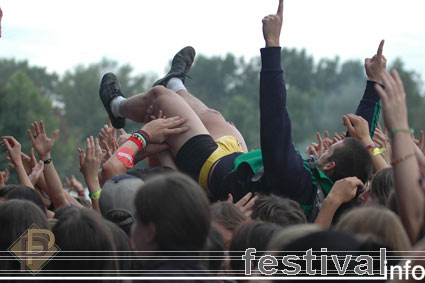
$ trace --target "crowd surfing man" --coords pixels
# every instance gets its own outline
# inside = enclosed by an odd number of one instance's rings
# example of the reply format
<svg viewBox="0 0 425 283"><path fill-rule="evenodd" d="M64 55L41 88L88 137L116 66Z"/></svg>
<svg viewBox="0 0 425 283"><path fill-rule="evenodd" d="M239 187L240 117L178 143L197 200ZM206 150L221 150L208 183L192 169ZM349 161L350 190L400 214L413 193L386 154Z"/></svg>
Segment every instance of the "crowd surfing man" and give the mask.
<svg viewBox="0 0 425 283"><path fill-rule="evenodd" d="M179 169L194 178L205 189L211 200L218 200L226 198L230 192L237 200L250 191L257 191L284 195L299 202L310 219L314 219L322 202L336 181L349 177L355 177L345 182L353 188L361 187L372 175L372 159L366 147L356 139L351 137L334 144L316 160L304 160L294 147L291 134L291 123L286 107L286 91L281 64L280 35L283 17L283 0L280 0L277 14L266 16L263 20L263 33L266 45L261 51L262 65L260 77L261 149L247 153L246 146L242 136L234 126L226 122L219 112L208 108L205 104L188 92L184 85L184 79L194 60L195 52L191 47L184 48L175 55L170 72L163 78L155 83L153 88L146 92L126 99L122 93L118 79L114 74L108 73L103 77L100 88L100 97L115 128L123 128L126 117L141 124L149 121L149 116L184 117L185 132L167 137L166 141L173 151L176 164ZM380 109L379 98L373 85L381 82L380 72L385 69L385 59L382 55L382 41L377 54L366 62L366 70L369 78L364 95L356 111L357 115L362 117L367 121L371 134L376 126ZM124 173L127 167L115 159L115 174ZM356 125L354 120L346 118L343 123L352 128ZM134 147L133 155L144 147ZM141 144L145 145L146 137Z"/></svg>

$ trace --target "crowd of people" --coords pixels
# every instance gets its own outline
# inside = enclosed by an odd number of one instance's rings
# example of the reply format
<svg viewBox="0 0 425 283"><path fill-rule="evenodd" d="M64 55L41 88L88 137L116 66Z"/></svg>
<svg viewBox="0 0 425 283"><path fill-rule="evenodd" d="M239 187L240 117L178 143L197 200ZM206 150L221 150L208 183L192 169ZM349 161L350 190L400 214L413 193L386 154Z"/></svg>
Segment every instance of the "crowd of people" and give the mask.
<svg viewBox="0 0 425 283"><path fill-rule="evenodd" d="M87 137L85 148L78 148L81 172L86 185L79 183L75 177L66 178L66 184L77 192L78 198L66 190L54 164L55 158L51 153L59 130L46 129L42 120L29 125L28 136L33 148L28 156L22 152L20 142L11 136L2 136L1 145L6 148L10 167L17 173L19 184L9 184L7 169L0 173L0 250L4 256L13 243L34 224L40 229L51 229L60 252L45 265L38 275L94 276L103 278L111 276L194 276L214 279L227 277L242 281L247 280L247 267L243 257L247 249L255 248L257 252L250 266L254 276L263 274L259 268L259 257L268 254L282 256L285 252L327 249L347 253L354 251L368 253L385 248L397 255L393 261L401 260L412 252L424 250L425 176L424 135L416 141L409 126L403 83L395 70L387 71L382 40L375 55L365 60L365 70L368 78L364 94L356 109L341 118L348 132L333 137L317 135L317 140L307 148L308 158L304 158L295 147L291 135L291 122L286 106L286 88L282 66L280 40L283 17L283 0L279 0L278 12L265 17L262 22L265 47L261 49L260 96L261 149L248 151L242 134L217 111L209 108L185 87L185 79L195 58L195 49L186 46L175 55L169 72L146 92L126 98L121 89L118 77L112 73L105 74L100 83L99 95L111 122L100 130L99 137ZM0 276L21 268L19 261L12 257L0 264ZM123 131L127 118L143 125L139 130L131 134ZM137 169L132 167L144 159L149 168ZM379 116L382 111L384 126L379 125ZM425 266L419 259L414 264ZM85 186L90 191L87 199Z"/></svg>

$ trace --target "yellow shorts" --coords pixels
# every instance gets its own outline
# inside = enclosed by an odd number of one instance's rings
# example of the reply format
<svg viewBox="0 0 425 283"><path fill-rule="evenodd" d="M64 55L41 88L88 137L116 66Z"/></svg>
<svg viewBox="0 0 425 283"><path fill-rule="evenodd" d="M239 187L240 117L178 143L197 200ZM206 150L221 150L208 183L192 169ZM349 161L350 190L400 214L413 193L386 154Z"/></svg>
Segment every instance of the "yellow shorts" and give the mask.
<svg viewBox="0 0 425 283"><path fill-rule="evenodd" d="M224 136L215 141L218 147L208 158L203 165L200 172L199 177L199 183L205 190L210 197L211 193L208 184L208 179L210 171L213 166L217 161L223 157L236 152L241 152L243 151L240 145L236 139L232 136Z"/></svg>

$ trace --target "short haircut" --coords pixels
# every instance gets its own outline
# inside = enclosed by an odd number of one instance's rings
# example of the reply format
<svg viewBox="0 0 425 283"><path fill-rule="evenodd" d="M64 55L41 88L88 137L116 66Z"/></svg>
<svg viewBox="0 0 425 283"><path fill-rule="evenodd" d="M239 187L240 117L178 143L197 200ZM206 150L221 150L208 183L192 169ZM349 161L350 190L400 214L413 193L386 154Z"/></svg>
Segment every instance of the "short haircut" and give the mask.
<svg viewBox="0 0 425 283"><path fill-rule="evenodd" d="M378 200L379 204L386 206L388 200L391 192L394 191L393 169L390 167L379 170L372 179L371 184L371 190L370 194L372 194L373 198L377 200Z"/></svg>
<svg viewBox="0 0 425 283"><path fill-rule="evenodd" d="M348 177L356 177L360 179L363 183L367 182L370 178L372 174L373 168L373 163L369 152L366 148L361 142L354 138L349 138L343 139L342 144L343 146L336 148L332 155L328 159L329 162L335 162L335 167L330 178L331 180L335 182L338 180Z"/></svg>
<svg viewBox="0 0 425 283"><path fill-rule="evenodd" d="M143 184L137 193L135 200L136 214L136 220L145 225L150 224L155 224L155 233L154 240L158 251L200 251L204 248L210 227L210 218L209 202L205 193L201 187L194 181L190 178L180 173L171 173L160 176L154 177Z"/></svg>
<svg viewBox="0 0 425 283"><path fill-rule="evenodd" d="M213 204L212 203L211 208L212 220L220 224L225 228L231 231L233 231L243 222L247 220L247 218L233 203L223 202L217 202Z"/></svg>
<svg viewBox="0 0 425 283"><path fill-rule="evenodd" d="M281 227L270 223L258 221L251 221L253 222L246 223L238 227L233 234L233 237L229 248L230 254L233 258L230 262L231 269L234 271L244 270L245 266L245 262L241 258L242 256L248 248L255 248L257 252L255 256L259 258L263 255L266 250L270 240L276 233L282 229ZM256 267L259 261L254 261L254 267ZM242 260L237 260L237 257L241 259Z"/></svg>
<svg viewBox="0 0 425 283"><path fill-rule="evenodd" d="M255 201L251 218L255 220L259 220L276 224L285 227L289 225L306 223L306 217L300 206L298 202L272 194L273 195L263 195Z"/></svg>
<svg viewBox="0 0 425 283"><path fill-rule="evenodd" d="M36 205L44 212L46 212L46 209L43 201L41 197L38 192L31 188L21 185L9 185L5 186L8 190L5 196L6 200L17 199L24 199L32 202Z"/></svg>

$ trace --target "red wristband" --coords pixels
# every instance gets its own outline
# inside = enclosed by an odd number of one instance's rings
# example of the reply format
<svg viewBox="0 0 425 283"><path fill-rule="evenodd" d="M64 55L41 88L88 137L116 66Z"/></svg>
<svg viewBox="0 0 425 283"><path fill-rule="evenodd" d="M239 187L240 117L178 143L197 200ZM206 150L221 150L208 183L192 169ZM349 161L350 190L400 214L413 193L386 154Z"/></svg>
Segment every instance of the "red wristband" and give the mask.
<svg viewBox="0 0 425 283"><path fill-rule="evenodd" d="M141 130L138 131L145 137L148 144L151 142L149 134L145 131L141 129Z"/></svg>

